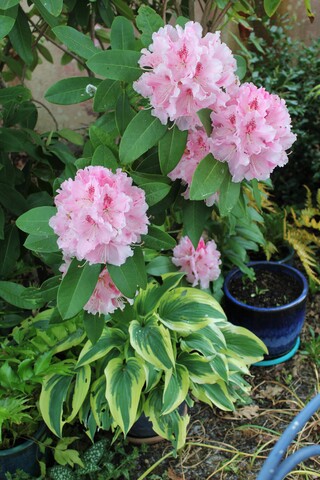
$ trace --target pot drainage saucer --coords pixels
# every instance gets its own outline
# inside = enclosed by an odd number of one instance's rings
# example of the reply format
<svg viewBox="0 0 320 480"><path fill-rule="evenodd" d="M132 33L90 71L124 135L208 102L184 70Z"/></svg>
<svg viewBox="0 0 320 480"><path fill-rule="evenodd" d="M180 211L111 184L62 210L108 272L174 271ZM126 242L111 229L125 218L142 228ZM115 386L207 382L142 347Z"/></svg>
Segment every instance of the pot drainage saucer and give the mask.
<svg viewBox="0 0 320 480"><path fill-rule="evenodd" d="M273 366L284 362L292 358L297 351L300 345L300 337L298 337L295 344L291 350L284 355L280 357L275 358L261 361L252 365L256 366L263 366L261 367Z"/></svg>

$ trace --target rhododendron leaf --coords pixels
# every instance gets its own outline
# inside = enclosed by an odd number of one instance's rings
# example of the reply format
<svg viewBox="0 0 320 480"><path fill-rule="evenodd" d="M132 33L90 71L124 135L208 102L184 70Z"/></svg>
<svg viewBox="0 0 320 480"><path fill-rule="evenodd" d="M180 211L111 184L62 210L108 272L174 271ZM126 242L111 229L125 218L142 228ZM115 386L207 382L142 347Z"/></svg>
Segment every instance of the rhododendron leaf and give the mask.
<svg viewBox="0 0 320 480"><path fill-rule="evenodd" d="M93 345L98 341L101 336L103 329L105 325L105 319L104 315L100 315L98 314L94 315L89 313L85 311L83 317L83 321L86 333L89 339Z"/></svg>
<svg viewBox="0 0 320 480"><path fill-rule="evenodd" d="M128 5L126 1L122 0L113 0L112 2L116 8L116 9L119 14L124 16L130 20L134 20L134 15L132 10Z"/></svg>
<svg viewBox="0 0 320 480"><path fill-rule="evenodd" d="M53 229L49 225L49 219L56 214L57 209L54 207L44 206L42 207L38 207L28 211L23 214L16 220L16 224L20 230L33 235L53 235Z"/></svg>
<svg viewBox="0 0 320 480"><path fill-rule="evenodd" d="M18 4L19 4L20 0L2 0L1 5L1 9L6 10L13 7Z"/></svg>
<svg viewBox="0 0 320 480"><path fill-rule="evenodd" d="M204 229L204 225L207 219L209 218L211 211L205 204L204 202L194 201L190 201L185 202L183 206L183 234L188 236L192 243L195 249L197 248L199 240L201 236Z"/></svg>
<svg viewBox="0 0 320 480"><path fill-rule="evenodd" d="M129 50L105 50L95 55L87 61L88 68L96 74L100 75L112 80L119 80L127 82L131 82L137 80L142 73L142 71L138 64L139 59L141 55L140 52Z"/></svg>
<svg viewBox="0 0 320 480"><path fill-rule="evenodd" d="M85 59L89 59L100 51L94 44L90 37L69 26L64 25L60 25L52 29L53 32L56 36L62 43L68 47L68 49Z"/></svg>
<svg viewBox="0 0 320 480"><path fill-rule="evenodd" d="M247 69L247 66L245 58L239 55L234 55L235 58L237 63L237 67L236 74L239 78L240 82L245 77Z"/></svg>
<svg viewBox="0 0 320 480"><path fill-rule="evenodd" d="M152 116L150 110L142 110L132 119L125 131L121 140L119 153L120 155L120 160L122 164L127 164L131 163L138 158L156 144L163 136L167 130L167 126L162 124L161 123L158 118Z"/></svg>
<svg viewBox="0 0 320 480"><path fill-rule="evenodd" d="M110 41L112 49L125 50L135 50L135 39L133 27L132 22L121 16L117 16L114 20L112 24L110 37Z"/></svg>
<svg viewBox="0 0 320 480"><path fill-rule="evenodd" d="M106 396L112 416L117 424L123 432L126 435L133 424L136 420L139 403L142 389L145 382L145 374L142 360L135 358L129 358L126 360L119 358L115 358L109 361L105 369L106 385Z"/></svg>
<svg viewBox="0 0 320 480"><path fill-rule="evenodd" d="M144 46L149 46L152 42L152 34L160 28L164 26L163 18L159 15L150 7L145 5L141 5L138 11L138 15L136 18L136 23L138 28L142 33L141 37L141 41Z"/></svg>
<svg viewBox="0 0 320 480"><path fill-rule="evenodd" d="M89 129L89 134L90 140L94 149L96 149L99 145L103 145L107 147L113 151L114 152L116 152L117 148L115 145L114 138L107 132L106 132L104 128L95 126L96 125L92 125Z"/></svg>
<svg viewBox="0 0 320 480"><path fill-rule="evenodd" d="M103 145L99 145L95 150L93 155L92 158L91 165L97 165L105 167L110 169L115 173L116 169L119 168L119 165L116 158L111 150L107 146Z"/></svg>
<svg viewBox="0 0 320 480"><path fill-rule="evenodd" d="M145 288L147 283L147 278L143 256L142 252L140 247L136 247L133 257L129 257L123 265L119 266L112 265L108 265L108 270L111 278L116 286L121 292L125 297L132 298L136 295L137 287Z"/></svg>
<svg viewBox="0 0 320 480"><path fill-rule="evenodd" d="M191 20L183 16L178 16L176 20L176 25L178 25L184 28L185 24Z"/></svg>
<svg viewBox="0 0 320 480"><path fill-rule="evenodd" d="M176 241L170 235L159 228L152 225L148 227L148 234L141 236L143 242L146 247L151 248L157 250L167 250L172 249L176 246Z"/></svg>
<svg viewBox="0 0 320 480"><path fill-rule="evenodd" d="M15 19L12 17L8 16L0 15L0 39L4 38L11 30L15 22ZM6 88L11 88L9 87L8 87Z"/></svg>
<svg viewBox="0 0 320 480"><path fill-rule="evenodd" d="M180 333L185 335L203 328L213 320L224 319L224 314L218 302L210 295L198 289L180 287L171 292L167 292L161 299L159 307L159 320L169 328Z"/></svg>
<svg viewBox="0 0 320 480"><path fill-rule="evenodd" d="M236 183L232 181L231 174L227 173L221 184L220 189L219 198L219 202L218 202L220 214L223 217L229 215L238 201L240 193L241 181Z"/></svg>
<svg viewBox="0 0 320 480"><path fill-rule="evenodd" d="M122 91L118 98L116 106L115 117L117 127L121 136L124 132L128 125L135 115L135 113L131 108L129 99L125 91Z"/></svg>
<svg viewBox="0 0 320 480"><path fill-rule="evenodd" d="M148 205L150 207L158 203L167 196L171 189L170 185L166 183L154 182L155 183L146 182L148 183L140 184L140 186L145 192L145 198Z"/></svg>
<svg viewBox="0 0 320 480"><path fill-rule="evenodd" d="M264 9L266 13L269 17L273 16L273 15L276 11L281 3L282 0L264 0Z"/></svg>
<svg viewBox="0 0 320 480"><path fill-rule="evenodd" d="M103 112L114 108L121 91L121 85L119 81L115 80L104 79L98 86L96 92L94 96L93 108L95 112Z"/></svg>
<svg viewBox="0 0 320 480"><path fill-rule="evenodd" d="M156 276L159 276L166 273L172 272L176 272L177 269L173 264L170 257L165 256L157 256L157 257L151 260L146 267L146 270L148 274Z"/></svg>
<svg viewBox="0 0 320 480"><path fill-rule="evenodd" d="M208 108L205 108L198 111L197 114L208 136L210 136L212 132L212 124L210 116L212 112L213 111Z"/></svg>
<svg viewBox="0 0 320 480"><path fill-rule="evenodd" d="M182 131L176 126L168 130L159 143L159 157L161 170L164 176L166 175L174 169L179 162L185 150L187 141L188 131Z"/></svg>
<svg viewBox="0 0 320 480"><path fill-rule="evenodd" d="M27 210L26 200L23 195L10 185L8 183L0 182L0 204L1 204L12 213L17 216L21 214ZM12 150L15 151L17 150Z"/></svg>
<svg viewBox="0 0 320 480"><path fill-rule="evenodd" d="M165 371L165 385L163 395L163 405L161 415L170 413L177 408L185 399L188 393L190 383L188 370L185 366L177 364L175 370Z"/></svg>
<svg viewBox="0 0 320 480"><path fill-rule="evenodd" d="M91 84L95 86L99 85L102 80L91 77L72 77L60 80L54 84L46 91L45 95L45 99L50 102L55 104L66 105L77 104L92 98L92 93L86 91L86 88Z"/></svg>
<svg viewBox="0 0 320 480"><path fill-rule="evenodd" d="M149 394L145 404L145 414L150 418L154 430L157 434L171 442L175 450L178 450L185 445L187 429L190 419L189 415L181 415L177 409L166 415L158 415L162 408L162 392L160 388L153 391Z"/></svg>
<svg viewBox="0 0 320 480"><path fill-rule="evenodd" d="M105 327L98 341L93 345L91 341L87 341L80 353L76 367L78 368L84 365L94 362L100 358L105 357L112 349L122 350L126 341L126 336L120 329L109 327Z"/></svg>
<svg viewBox="0 0 320 480"><path fill-rule="evenodd" d="M36 252L45 253L50 253L60 251L57 243L57 235L53 234L49 235L31 235L30 233L24 243L25 248Z"/></svg>
<svg viewBox="0 0 320 480"><path fill-rule="evenodd" d="M39 0L43 6L49 13L55 17L59 16L62 11L63 5L63 0Z"/></svg>
<svg viewBox="0 0 320 480"><path fill-rule="evenodd" d="M223 163L215 160L211 154L209 154L200 162L195 171L192 181L190 191L190 200L203 200L207 198L214 193L218 191L221 184L224 178L228 171L227 163Z"/></svg>
<svg viewBox="0 0 320 480"><path fill-rule="evenodd" d="M1 298L10 304L22 309L31 310L41 307L44 303L41 297L36 297L32 298L29 293L25 298L24 295L27 291L28 293L28 289L22 285L12 282L4 281L0 281L0 298Z"/></svg>
<svg viewBox="0 0 320 480"><path fill-rule="evenodd" d="M81 311L81 310L90 298L97 283L101 268L99 264L92 265L73 259L64 278L63 278L58 291L57 302L58 308L62 318L65 319L71 318Z"/></svg>
<svg viewBox="0 0 320 480"><path fill-rule="evenodd" d="M169 330L152 318L151 318L142 325L136 320L132 321L129 326L130 342L132 346L138 354L140 356L145 360L153 365L157 368L165 370L174 368L175 362L174 353Z"/></svg>
<svg viewBox="0 0 320 480"><path fill-rule="evenodd" d="M9 33L9 38L11 43L15 50L23 61L29 66L32 64L34 59L32 47L32 35L27 16L21 7L19 6L17 15L15 23Z"/></svg>

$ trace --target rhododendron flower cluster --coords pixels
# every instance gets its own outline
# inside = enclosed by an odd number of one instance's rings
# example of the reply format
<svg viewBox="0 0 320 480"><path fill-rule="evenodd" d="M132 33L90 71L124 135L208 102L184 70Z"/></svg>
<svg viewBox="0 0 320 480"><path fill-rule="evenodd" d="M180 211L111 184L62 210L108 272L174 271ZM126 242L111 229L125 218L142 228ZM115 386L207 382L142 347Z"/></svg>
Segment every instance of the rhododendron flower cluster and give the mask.
<svg viewBox="0 0 320 480"><path fill-rule="evenodd" d="M183 183L187 185L187 187L183 195L186 199L189 199L191 182L195 169L200 162L210 151L210 140L202 127L201 129L191 130L189 132L185 151L177 166L168 175L171 180L181 179ZM218 194L214 194L205 200L208 206L212 206L218 198Z"/></svg>
<svg viewBox="0 0 320 480"><path fill-rule="evenodd" d="M200 284L200 287L204 289L209 287L209 282L217 279L220 274L220 269L219 265L221 264L220 253L214 240L211 240L206 243L202 237L200 239L196 250L188 236L184 236L180 240L177 246L173 250L173 255L172 262L187 274L186 278L188 282L192 283L192 286L196 286Z"/></svg>
<svg viewBox="0 0 320 480"><path fill-rule="evenodd" d="M151 69L140 77L133 85L134 89L143 96L149 98L153 109L152 113L165 125L169 119L176 122L180 129L184 130L201 124L195 112L207 107L214 108L224 104L229 97L225 90L236 83L236 62L229 48L220 39L220 32L208 33L202 38L202 28L199 23L187 22L184 28L167 25L152 35L153 42L148 49L143 49L139 63L141 67L146 67Z"/></svg>
<svg viewBox="0 0 320 480"><path fill-rule="evenodd" d="M87 260L90 264L107 263L119 266L125 262L127 258L133 255L132 244L140 242L142 234L146 234L149 221L146 214L148 206L145 200L144 190L132 185L132 179L119 169L114 173L109 169L98 166L90 166L77 172L75 179L69 179L63 182L55 200L57 211L56 215L51 218L49 223L58 237L58 245L62 250L65 257L75 257L79 260Z"/></svg>
<svg viewBox="0 0 320 480"><path fill-rule="evenodd" d="M127 302L133 305L133 300L128 298L124 297L121 293L117 288L111 278L106 267L100 273L97 284L88 302L84 307L84 311L85 310L92 314L108 314L113 313L116 309L120 308L122 310L125 306Z"/></svg>
<svg viewBox="0 0 320 480"><path fill-rule="evenodd" d="M264 88L258 88L250 83L245 83L239 87L227 104L214 111L211 115L213 126L211 149L212 153L217 160L227 161L233 182L238 182L244 179L267 180L276 166L283 166L289 160L285 151L291 147L297 136L291 132L291 120L284 101L276 95L268 93Z"/></svg>

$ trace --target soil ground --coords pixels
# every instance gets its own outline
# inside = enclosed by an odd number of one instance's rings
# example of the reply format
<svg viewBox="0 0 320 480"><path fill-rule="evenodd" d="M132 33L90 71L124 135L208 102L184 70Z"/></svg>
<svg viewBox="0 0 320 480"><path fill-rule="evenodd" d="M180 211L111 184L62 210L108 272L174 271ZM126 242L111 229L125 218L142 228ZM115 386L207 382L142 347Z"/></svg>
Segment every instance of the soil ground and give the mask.
<svg viewBox="0 0 320 480"><path fill-rule="evenodd" d="M152 480L255 480L266 457L285 428L303 407L319 390L320 344L320 292L309 296L306 321L301 337L301 345L299 351L291 360L273 367L251 367L252 376L249 380L252 385L252 403L239 409L235 413L213 410L207 405L196 403L189 412L191 417L186 446L177 458L170 456L164 460L144 478ZM146 452L141 451L137 466L130 474L130 480L138 480L153 464L173 450L167 441L148 447ZM289 453L309 444L320 443L320 411L310 420L291 447ZM320 478L320 457L301 464L285 478L296 480Z"/></svg>

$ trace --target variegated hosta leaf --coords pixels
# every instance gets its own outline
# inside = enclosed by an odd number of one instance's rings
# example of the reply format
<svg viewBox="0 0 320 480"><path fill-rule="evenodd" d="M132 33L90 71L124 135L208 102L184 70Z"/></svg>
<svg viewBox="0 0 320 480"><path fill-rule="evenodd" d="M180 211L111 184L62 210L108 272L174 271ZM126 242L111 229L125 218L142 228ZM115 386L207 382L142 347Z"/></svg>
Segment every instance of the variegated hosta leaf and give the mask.
<svg viewBox="0 0 320 480"><path fill-rule="evenodd" d="M115 358L110 361L105 369L106 385L106 396L112 416L115 422L121 429L125 435L126 435L136 419L138 407L142 389L145 382L145 374L142 360L135 358L130 358L126 360L119 358Z"/></svg>
<svg viewBox="0 0 320 480"><path fill-rule="evenodd" d="M224 382L222 381L214 384L196 385L196 389L193 389L192 392L199 400L204 401L204 397L205 397L221 410L229 411L233 411L234 409L233 401Z"/></svg>
<svg viewBox="0 0 320 480"><path fill-rule="evenodd" d="M113 422L110 412L108 402L105 395L106 389L106 379L104 374L92 384L90 394L90 404L93 416L98 427L105 430L109 430Z"/></svg>
<svg viewBox="0 0 320 480"><path fill-rule="evenodd" d="M195 332L183 338L180 342L180 346L182 351L189 352L196 351L207 357L215 356L216 351L211 341L202 334L197 332Z"/></svg>
<svg viewBox="0 0 320 480"><path fill-rule="evenodd" d="M154 431L159 435L171 442L175 450L178 450L184 446L186 439L187 426L188 426L190 418L188 415L181 415L177 409L168 414L162 415L158 415L162 408L162 393L161 389L156 389L149 394L144 409L145 413L150 419L152 423Z"/></svg>
<svg viewBox="0 0 320 480"><path fill-rule="evenodd" d="M197 332L197 334L198 334L204 337L209 341L212 343L213 348L216 352L220 352L226 349L226 341L221 329L216 323L212 321L209 325ZM229 322L223 322L224 324Z"/></svg>
<svg viewBox="0 0 320 480"><path fill-rule="evenodd" d="M248 330L242 327L236 326L230 323L222 328L222 332L226 340L228 353L233 352L237 355L241 357L247 364L251 364L262 360L263 355L267 353L267 348L263 342L254 334Z"/></svg>
<svg viewBox="0 0 320 480"><path fill-rule="evenodd" d="M145 393L147 393L153 389L159 382L163 373L163 369L159 370L159 369L154 367L151 363L144 361L143 365L145 370L146 378L146 384L144 390Z"/></svg>
<svg viewBox="0 0 320 480"><path fill-rule="evenodd" d="M72 409L70 415L67 417L66 422L67 423L71 422L76 416L80 409L86 397L89 390L91 377L91 369L89 365L85 365L78 370L76 374L76 377L74 389L72 397Z"/></svg>
<svg viewBox="0 0 320 480"><path fill-rule="evenodd" d="M87 341L80 353L79 358L77 364L77 368L87 364L91 363L100 358L104 356L113 348L117 348L121 351L123 348L126 341L126 335L120 329L114 328L106 327L98 341L93 345L90 340Z"/></svg>
<svg viewBox="0 0 320 480"><path fill-rule="evenodd" d="M161 413L162 415L170 413L177 408L186 399L189 389L190 382L189 377L189 373L186 367L182 365L176 365L176 368L173 370L166 371L165 376L165 383L163 395L163 407Z"/></svg>
<svg viewBox="0 0 320 480"><path fill-rule="evenodd" d="M213 370L208 359L202 356L197 353L186 353L182 352L179 356L177 360L178 363L186 367L186 368L189 373L189 377L193 382L201 384L210 384L214 383L219 380L220 376L215 372Z"/></svg>
<svg viewBox="0 0 320 480"><path fill-rule="evenodd" d="M210 360L210 365L213 370L223 381L227 382L229 377L229 371L227 359L225 355L221 354L217 354L212 358Z"/></svg>
<svg viewBox="0 0 320 480"><path fill-rule="evenodd" d="M233 373L240 372L244 375L250 375L250 371L246 363L243 359L238 356L235 355L234 357L230 357L230 356L227 357L229 370L231 376Z"/></svg>
<svg viewBox="0 0 320 480"><path fill-rule="evenodd" d="M157 368L166 370L174 367L175 359L169 330L162 325L157 323L157 322L154 318L150 318L143 326L136 320L132 321L129 328L130 338L130 343L139 355L146 361L152 364Z"/></svg>
<svg viewBox="0 0 320 480"><path fill-rule="evenodd" d="M57 343L56 344L53 349L53 354L60 353L60 352L68 350L75 346L79 345L84 339L86 335L83 329L77 329L75 332L71 333ZM61 329L61 324L60 326L60 331Z"/></svg>
<svg viewBox="0 0 320 480"><path fill-rule="evenodd" d="M181 287L166 293L161 299L158 311L160 321L172 330L177 331L183 335L187 335L193 332L201 329L207 326L212 320L221 319L225 319L225 315L221 307L215 299L209 294L194 288L185 288Z"/></svg>
<svg viewBox="0 0 320 480"><path fill-rule="evenodd" d="M39 407L44 421L52 432L60 438L62 435L62 429L65 422L63 420L63 409L73 377L64 375L53 374L45 378L43 383L39 401Z"/></svg>
<svg viewBox="0 0 320 480"><path fill-rule="evenodd" d="M162 284L160 285L157 283L149 283L146 290L141 290L138 296L136 297L134 306L137 312L140 316L144 316L156 310L157 307L162 296L168 291L172 289L177 286L181 279L183 278L184 274L179 272L175 272L162 275Z"/></svg>
<svg viewBox="0 0 320 480"><path fill-rule="evenodd" d="M229 393L233 400L239 402L243 404L247 404L249 400L249 393L251 389L251 385L243 379L242 375L237 373L233 373L235 374L230 375L228 384L226 385Z"/></svg>

